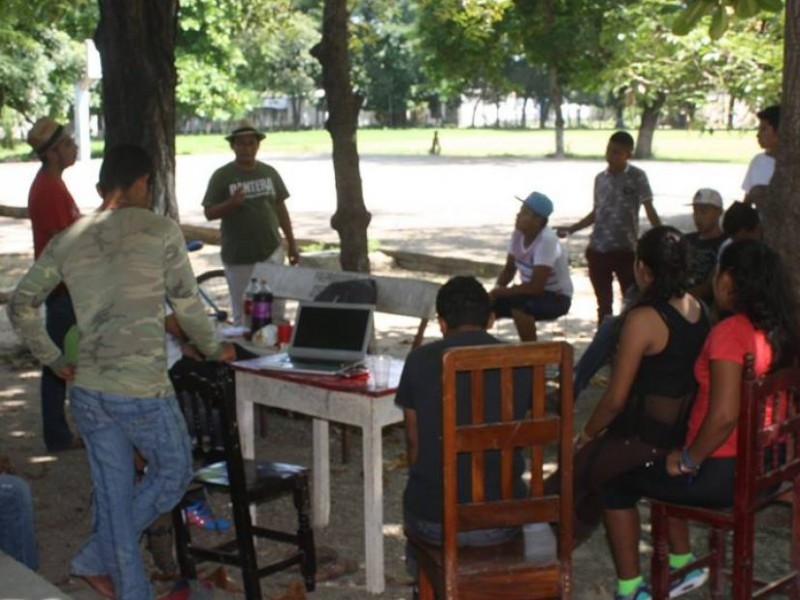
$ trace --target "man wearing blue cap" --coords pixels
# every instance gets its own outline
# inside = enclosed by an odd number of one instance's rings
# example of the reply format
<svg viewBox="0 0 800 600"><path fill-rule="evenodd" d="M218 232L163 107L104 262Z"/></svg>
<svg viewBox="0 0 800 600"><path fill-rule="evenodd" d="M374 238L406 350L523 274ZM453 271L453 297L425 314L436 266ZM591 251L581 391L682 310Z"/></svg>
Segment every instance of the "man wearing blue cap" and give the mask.
<svg viewBox="0 0 800 600"><path fill-rule="evenodd" d="M553 320L567 313L570 307L573 290L566 251L562 248L554 231L547 226L549 216L553 211L553 203L545 194L534 191L524 199L516 218L515 227L510 240L506 265L497 278L495 288L490 292L496 318L513 318L521 341L536 341L536 320ZM519 270L521 283L509 286Z"/></svg>

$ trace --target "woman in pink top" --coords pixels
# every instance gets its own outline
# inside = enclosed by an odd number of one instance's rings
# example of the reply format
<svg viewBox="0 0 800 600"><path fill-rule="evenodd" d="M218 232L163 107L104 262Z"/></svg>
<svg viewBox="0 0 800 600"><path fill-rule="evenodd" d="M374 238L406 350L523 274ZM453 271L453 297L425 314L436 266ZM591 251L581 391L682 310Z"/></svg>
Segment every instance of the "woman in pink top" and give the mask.
<svg viewBox="0 0 800 600"><path fill-rule="evenodd" d="M605 521L619 579L640 580L638 547L640 532L636 503L643 495L679 504L714 507L727 507L733 504L737 422L740 408L740 390L745 354L754 354L756 376L792 363L797 357L798 328L795 304L780 257L763 243L748 240L733 243L723 251L714 280L715 303L723 314L730 314L712 329L695 364L698 392L690 414L686 444L663 458L618 479L604 491ZM692 559L686 522L671 519L670 524L670 567L679 568ZM671 591L672 598L701 585L708 573L697 570L687 574ZM650 596L645 584L638 583L632 594L619 597L634 600L648 600Z"/></svg>

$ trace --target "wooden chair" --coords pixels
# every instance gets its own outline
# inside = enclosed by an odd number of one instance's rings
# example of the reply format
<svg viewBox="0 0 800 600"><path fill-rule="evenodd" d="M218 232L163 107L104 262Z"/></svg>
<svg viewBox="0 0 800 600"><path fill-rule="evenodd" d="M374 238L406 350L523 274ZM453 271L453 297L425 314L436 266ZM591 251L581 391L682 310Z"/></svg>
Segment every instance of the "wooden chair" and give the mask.
<svg viewBox="0 0 800 600"><path fill-rule="evenodd" d="M173 520L178 561L183 577L196 577L196 562L208 561L237 566L241 569L244 589L248 600L261 600L260 578L298 564L307 590L312 592L315 588L316 560L314 541L309 517L310 501L307 468L295 465L242 459L238 427L233 374L229 366L218 365L207 374L187 373L172 379L192 437L194 458L203 466L194 474L193 483L198 485L188 492L173 512ZM192 503L198 486L229 494L233 513L233 537L210 548L194 543L184 513L186 506ZM279 531L253 525L250 510L251 506L288 495L292 496L297 513L298 525L296 532ZM294 550L271 564L259 566L255 545L255 538L270 539L293 546Z"/></svg>
<svg viewBox="0 0 800 600"><path fill-rule="evenodd" d="M667 599L670 580L696 568L708 567L710 591L712 599L732 598L738 600L764 597L782 589L794 600L800 599L800 368L788 368L757 378L754 373L752 355L746 355L744 368L738 429L734 503L731 509L723 510L699 508L651 501L651 516L654 551L652 562L652 590L654 599ZM790 570L784 577L769 583L754 579L754 533L756 512L787 495L792 497L789 564ZM708 524L709 528L709 553L676 572L671 573L668 564L667 524L670 517ZM733 559L731 570L725 570L725 544L727 531L733 531ZM771 407L773 416L772 423L764 425L766 407ZM725 593L727 579L733 587L730 593Z"/></svg>
<svg viewBox="0 0 800 600"><path fill-rule="evenodd" d="M416 552L420 569L419 600L445 599L449 600L571 598L572 504L572 357L572 346L562 342L456 348L446 353L443 359L443 543L441 547L408 538ZM548 560L526 558L522 534L506 544L481 548L456 546L458 531L503 527L514 527L535 522L557 523L558 555ZM500 422L484 423L484 378L493 370L499 370L501 391ZM520 421L514 418L514 370L518 367L526 368L532 375L530 410ZM546 447L557 449L557 461L564 474L561 495L545 496L543 492L544 452ZM530 453L530 492L527 498L515 498L512 461L515 448ZM501 458L501 500L486 500L484 465L486 451L499 451ZM559 366L559 392L562 410L561 417L545 413L546 365ZM471 459L471 502L458 504L457 459L464 452ZM473 424L456 424L457 402L470 407ZM469 380L469 394L457 398L457 379L463 384Z"/></svg>

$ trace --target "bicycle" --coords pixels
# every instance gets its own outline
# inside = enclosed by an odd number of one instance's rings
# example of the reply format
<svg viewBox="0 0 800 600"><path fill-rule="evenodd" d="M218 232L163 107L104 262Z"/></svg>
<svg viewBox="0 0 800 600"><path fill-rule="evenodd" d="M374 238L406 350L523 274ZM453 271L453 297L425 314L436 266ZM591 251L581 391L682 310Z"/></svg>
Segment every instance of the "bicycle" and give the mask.
<svg viewBox="0 0 800 600"><path fill-rule="evenodd" d="M210 317L221 323L228 322L233 313L230 300L229 290L223 269L214 269L203 272L196 277L200 297ZM192 252L203 248L203 241L187 241L187 251Z"/></svg>

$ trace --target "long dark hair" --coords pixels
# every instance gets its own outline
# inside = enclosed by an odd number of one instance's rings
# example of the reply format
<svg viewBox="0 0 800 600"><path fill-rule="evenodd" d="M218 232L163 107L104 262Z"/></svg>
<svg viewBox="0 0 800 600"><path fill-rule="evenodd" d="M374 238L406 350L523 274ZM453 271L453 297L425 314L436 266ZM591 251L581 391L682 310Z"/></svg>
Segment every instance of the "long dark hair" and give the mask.
<svg viewBox="0 0 800 600"><path fill-rule="evenodd" d="M750 240L743 240L729 245L722 253L719 263L719 274L726 273L731 276L733 283L733 312L746 315L756 329L764 332L773 352L772 370L791 364L796 359L798 338L797 306L790 288L788 277L780 257L776 252L761 242Z"/></svg>
<svg viewBox="0 0 800 600"><path fill-rule="evenodd" d="M650 305L683 296L688 288L688 273L689 269L688 250L688 243L684 235L674 227L668 226L657 226L644 233L638 240L636 250L636 258L644 263L651 271L653 280L647 288L640 291L640 295L631 308L643 305Z"/></svg>

